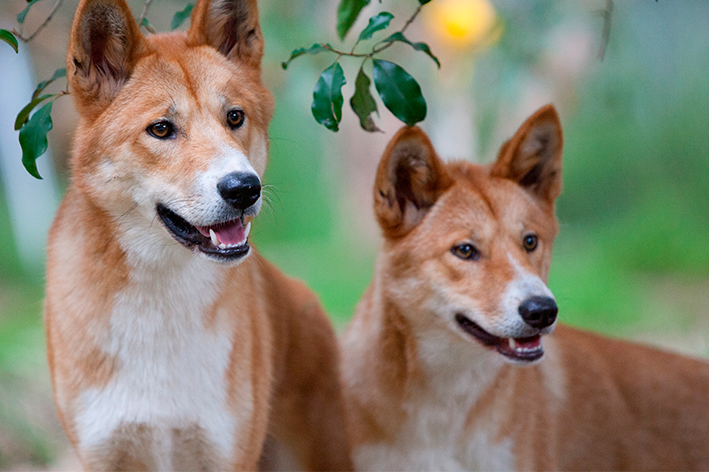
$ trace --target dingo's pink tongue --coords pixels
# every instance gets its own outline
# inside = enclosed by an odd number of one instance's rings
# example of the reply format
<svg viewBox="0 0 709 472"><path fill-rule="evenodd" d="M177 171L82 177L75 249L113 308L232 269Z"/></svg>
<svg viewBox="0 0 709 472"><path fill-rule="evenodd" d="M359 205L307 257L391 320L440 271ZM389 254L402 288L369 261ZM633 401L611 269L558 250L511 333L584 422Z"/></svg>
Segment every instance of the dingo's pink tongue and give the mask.
<svg viewBox="0 0 709 472"><path fill-rule="evenodd" d="M197 227L201 234L210 239L210 229L214 232L219 243L227 245L234 245L242 242L245 238L245 229L240 220L234 221L218 225L206 227Z"/></svg>
<svg viewBox="0 0 709 472"><path fill-rule="evenodd" d="M534 336L529 338L519 338L515 339L516 344L518 348L527 349L531 349L538 348L541 344L541 336Z"/></svg>
<svg viewBox="0 0 709 472"><path fill-rule="evenodd" d="M237 220L237 223L222 227L218 228L214 228L214 232L215 232L220 243L228 245L233 245L241 242L245 239L244 228L240 220Z"/></svg>

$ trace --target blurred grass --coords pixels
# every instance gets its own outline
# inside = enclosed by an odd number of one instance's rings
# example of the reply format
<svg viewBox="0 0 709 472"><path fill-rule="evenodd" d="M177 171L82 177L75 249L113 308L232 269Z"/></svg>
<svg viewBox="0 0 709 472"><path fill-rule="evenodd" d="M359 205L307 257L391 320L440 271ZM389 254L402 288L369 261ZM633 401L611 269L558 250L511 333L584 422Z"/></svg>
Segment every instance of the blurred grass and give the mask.
<svg viewBox="0 0 709 472"><path fill-rule="evenodd" d="M637 7L627 12L622 23L613 27L624 40L615 43L613 56L609 57L600 72L590 77L581 89L579 112L565 123L564 191L558 203L558 215L563 225L554 256L549 285L559 297L563 321L613 334L628 336L645 325L657 326L659 317L671 322L663 329L674 328L677 319L684 319L685 328L689 331L693 328L684 313L652 310L653 302L674 309L680 302L657 299L673 293L655 293L654 282L657 277L672 278L679 286L691 286L709 278L709 186L707 182L709 175L709 98L706 81L700 79L709 71L709 41L704 37L689 44L680 41L685 31L680 31L665 43L642 44L643 37L631 35L640 29L636 13L647 14ZM684 8L674 14L690 24L693 20L691 8ZM704 309L694 315L694 324L703 324L709 313Z"/></svg>
<svg viewBox="0 0 709 472"><path fill-rule="evenodd" d="M54 458L62 441L55 428L49 435L47 424L56 424L49 395L49 383L44 344L44 332L42 318L42 303L44 288L39 274L26 274L22 272L19 261L13 250L14 245L10 225L0 224L0 468L15 466L20 463L30 466L40 466L48 463ZM0 221L9 222L6 203L0 191Z"/></svg>

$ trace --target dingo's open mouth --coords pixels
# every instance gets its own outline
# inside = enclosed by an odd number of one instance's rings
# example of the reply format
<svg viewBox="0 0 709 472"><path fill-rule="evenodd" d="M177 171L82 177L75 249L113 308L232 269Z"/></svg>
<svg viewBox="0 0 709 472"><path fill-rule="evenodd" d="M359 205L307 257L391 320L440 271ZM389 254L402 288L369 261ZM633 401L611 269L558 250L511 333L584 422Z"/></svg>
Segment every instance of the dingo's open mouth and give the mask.
<svg viewBox="0 0 709 472"><path fill-rule="evenodd" d="M198 248L202 253L221 261L233 261L245 256L249 251L248 237L252 223L248 222L245 226L243 216L234 220L226 221L210 226L193 226L183 218L163 205L158 203L157 212L165 226L177 241L187 248Z"/></svg>
<svg viewBox="0 0 709 472"><path fill-rule="evenodd" d="M486 331L477 324L462 314L456 314L455 319L461 329L473 337L486 346L493 347L501 354L513 360L517 361L530 362L538 360L544 355L540 334L529 337L521 338L503 338L493 335Z"/></svg>

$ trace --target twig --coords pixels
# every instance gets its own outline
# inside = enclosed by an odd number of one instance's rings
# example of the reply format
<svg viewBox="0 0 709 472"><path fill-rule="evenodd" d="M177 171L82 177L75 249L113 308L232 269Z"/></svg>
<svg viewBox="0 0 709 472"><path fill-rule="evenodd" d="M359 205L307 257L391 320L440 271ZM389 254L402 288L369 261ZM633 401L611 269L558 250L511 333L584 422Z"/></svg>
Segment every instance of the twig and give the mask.
<svg viewBox="0 0 709 472"><path fill-rule="evenodd" d="M35 38L48 24L53 18L55 14L61 6L64 0L57 0L49 14L45 20L36 30L33 34L28 37L23 36L21 33L13 29L12 31L15 35L18 38L25 42L29 42Z"/></svg>
<svg viewBox="0 0 709 472"><path fill-rule="evenodd" d="M138 20L137 21L138 25L141 25L147 14L153 0L146 0L145 6Z"/></svg>
<svg viewBox="0 0 709 472"><path fill-rule="evenodd" d="M147 20L144 20L143 23L144 24L138 25L144 28L151 34L156 34L157 32L149 23Z"/></svg>
<svg viewBox="0 0 709 472"><path fill-rule="evenodd" d="M614 3L613 0L606 0L606 9L600 12L604 20L602 34L601 43L598 54L599 61L603 61L610 37L611 23L612 15L614 7Z"/></svg>
<svg viewBox="0 0 709 472"><path fill-rule="evenodd" d="M406 29L411 25L420 12L424 4L420 4L417 9L411 17L407 21L403 27L400 31L403 34Z"/></svg>
<svg viewBox="0 0 709 472"><path fill-rule="evenodd" d="M339 55L340 56L359 57L370 58L379 53L392 46L395 43L391 41L381 41L375 44L370 53L354 53L355 48L360 41L357 41L350 52L341 51L327 44L322 44L322 47ZM403 34L407 28L411 25L420 12L424 4L420 4L413 14L406 22L399 33ZM383 45L376 47L383 42Z"/></svg>
<svg viewBox="0 0 709 472"><path fill-rule="evenodd" d="M57 11L60 7L64 0L57 0L55 4L49 14L45 20L37 29L26 41L28 42L32 40L41 30L45 28L47 24L51 21Z"/></svg>

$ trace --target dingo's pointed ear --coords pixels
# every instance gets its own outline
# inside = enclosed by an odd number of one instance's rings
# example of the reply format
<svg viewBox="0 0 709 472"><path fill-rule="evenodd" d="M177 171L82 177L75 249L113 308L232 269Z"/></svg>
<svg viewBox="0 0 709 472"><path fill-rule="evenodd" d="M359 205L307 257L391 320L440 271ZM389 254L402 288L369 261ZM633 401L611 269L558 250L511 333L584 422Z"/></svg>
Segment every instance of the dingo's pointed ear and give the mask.
<svg viewBox="0 0 709 472"><path fill-rule="evenodd" d="M82 0L77 9L72 28L67 59L67 68L69 84L80 112L84 114L94 115L106 108L119 92L132 73L139 52L144 43L144 39L125 0Z"/></svg>
<svg viewBox="0 0 709 472"><path fill-rule="evenodd" d="M444 191L452 185L453 181L447 172L444 164L437 155L427 135L418 127L404 127L396 134L389 144L379 165L374 188L374 206L377 219L386 237L397 238L406 235L418 224Z"/></svg>
<svg viewBox="0 0 709 472"><path fill-rule="evenodd" d="M188 38L194 44L204 44L212 46L231 60L248 64L259 69L263 54L264 42L259 23L257 0L199 0L191 16L191 25L188 31Z"/></svg>
<svg viewBox="0 0 709 472"><path fill-rule="evenodd" d="M563 135L558 113L552 105L547 105L538 110L521 126L513 138L502 146L497 161L492 165L491 176L511 179L535 196L551 204L559 196L561 189Z"/></svg>

